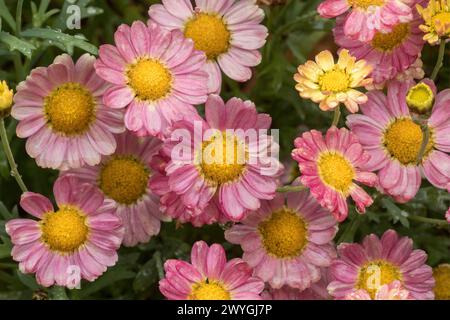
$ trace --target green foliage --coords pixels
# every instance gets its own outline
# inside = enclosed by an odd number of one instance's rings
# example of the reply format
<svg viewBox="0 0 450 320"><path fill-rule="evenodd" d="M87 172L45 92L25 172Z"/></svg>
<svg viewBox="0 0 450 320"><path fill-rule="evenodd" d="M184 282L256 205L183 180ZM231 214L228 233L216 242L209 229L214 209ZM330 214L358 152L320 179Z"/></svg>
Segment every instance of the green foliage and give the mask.
<svg viewBox="0 0 450 320"><path fill-rule="evenodd" d="M224 77L222 96L226 99L235 96L250 99L255 102L259 111L270 113L273 119L273 128L280 128L281 157L288 167L293 163L290 157L294 138L304 131L312 129L324 130L331 125L332 114L321 112L313 102L300 99L294 88L295 84L293 77L297 67L325 48L336 50L331 33L334 21L321 19L315 12L320 0L289 0L285 6L265 7L266 17L265 23L271 34L263 51L263 61L255 70L255 77L247 83L239 84ZM0 299L62 298L79 299L159 299L158 282L162 275L163 262L168 259L189 259L191 245L199 240L224 244L230 258L241 255L240 249L225 243L222 230L218 225L197 229L187 225L179 228L173 223L164 223L160 234L147 244L119 250L119 263L93 283L82 282L81 290L48 290L39 286L32 275L23 275L11 258L11 243L5 231L5 222L13 218L25 217L25 213L17 208L20 197L20 191L10 174L4 153L0 149ZM81 30L68 30L66 26L68 1L58 0L23 1L23 11L17 5L22 1L0 0L0 80L6 79L14 86L24 79L34 67L49 65L57 55L67 52L76 58L86 52L96 55L99 45L113 42L113 35L118 25L138 20L147 21L147 8L158 0L114 0L79 0L75 3L80 6L82 19ZM414 217L442 220L450 202L450 195L446 192L425 184L412 202L401 205L386 197L382 197L374 193L375 202L364 215L357 213L354 207L350 207L350 215L346 222L342 223L336 239L336 243L358 241L371 232L380 235L387 229L394 228L401 234L413 237L416 246L428 252L430 266L450 261L449 250L450 246L449 227L418 220ZM51 196L51 189L58 172L40 169L26 153L24 141L14 135L16 124L14 120L8 118L7 127L12 149L24 179L32 191ZM423 54L428 75L433 66L436 53L435 48L427 48ZM440 89L448 87L450 80L450 70L447 62L440 75ZM17 23L17 16L21 17L21 23Z"/></svg>

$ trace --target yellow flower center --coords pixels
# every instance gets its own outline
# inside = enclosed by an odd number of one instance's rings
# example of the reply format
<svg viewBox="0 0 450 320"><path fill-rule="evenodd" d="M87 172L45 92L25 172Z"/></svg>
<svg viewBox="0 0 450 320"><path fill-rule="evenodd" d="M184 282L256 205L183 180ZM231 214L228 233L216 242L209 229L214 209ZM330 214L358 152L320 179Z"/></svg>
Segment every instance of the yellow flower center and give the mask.
<svg viewBox="0 0 450 320"><path fill-rule="evenodd" d="M371 261L360 268L358 275L357 282L355 286L356 290L362 289L367 291L374 300L377 291L382 285L389 284L396 280L402 281L402 275L399 268L391 263L384 260L374 260L376 261Z"/></svg>
<svg viewBox="0 0 450 320"><path fill-rule="evenodd" d="M168 68L158 60L146 58L141 58L135 63L129 66L127 72L129 86L133 89L136 95L140 100L147 101L154 101L163 98L171 91L172 85L172 75Z"/></svg>
<svg viewBox="0 0 450 320"><path fill-rule="evenodd" d="M442 264L437 267L433 269L433 276L435 280L435 284L434 291L436 300L450 300L450 264Z"/></svg>
<svg viewBox="0 0 450 320"><path fill-rule="evenodd" d="M419 83L410 89L407 94L406 99L408 106L415 111L419 113L426 113L433 105L434 97L434 93L428 85L424 83Z"/></svg>
<svg viewBox="0 0 450 320"><path fill-rule="evenodd" d="M285 207L280 210L273 213L270 218L260 223L258 229L262 239L262 241L267 253L278 258L293 258L298 256L306 246L307 242L307 223L294 211Z"/></svg>
<svg viewBox="0 0 450 320"><path fill-rule="evenodd" d="M194 42L196 50L204 51L208 59L215 59L220 55L228 51L230 44L230 32L228 29L226 24L223 19L216 15L203 13L199 13L186 24L184 33L187 38L191 38Z"/></svg>
<svg viewBox="0 0 450 320"><path fill-rule="evenodd" d="M95 108L96 104L93 96L90 91L79 83L70 82L62 85L52 91L44 100L44 110L48 123L54 131L58 132L65 135L77 135L86 131L95 118Z"/></svg>
<svg viewBox="0 0 450 320"><path fill-rule="evenodd" d="M200 282L193 285L192 290L188 298L190 300L231 300L231 296L229 292L221 282L215 281L210 281L207 280Z"/></svg>
<svg viewBox="0 0 450 320"><path fill-rule="evenodd" d="M371 7L373 6L378 7L383 6L385 2L385 0L350 0L348 1L351 6L359 8L366 10Z"/></svg>
<svg viewBox="0 0 450 320"><path fill-rule="evenodd" d="M49 246L51 250L58 251L62 253L70 253L77 249L85 243L88 235L89 229L86 223L86 216L81 210L73 206L66 205L61 207L59 211L46 213L41 223L42 236L42 240Z"/></svg>
<svg viewBox="0 0 450 320"><path fill-rule="evenodd" d="M121 204L129 205L138 201L146 192L150 172L140 161L130 156L115 156L104 165L100 173L99 182L100 188L106 196Z"/></svg>
<svg viewBox="0 0 450 320"><path fill-rule="evenodd" d="M346 194L348 193L355 177L355 171L353 166L343 155L333 152L323 152L320 156L317 162L318 168L318 172L320 177L325 184L339 192Z"/></svg>
<svg viewBox="0 0 450 320"><path fill-rule="evenodd" d="M396 25L392 31L388 33L377 32L374 37L372 41L372 46L377 49L381 51L386 52L391 51L396 48L403 43L403 41L408 37L410 28L408 23L404 23Z"/></svg>
<svg viewBox="0 0 450 320"><path fill-rule="evenodd" d="M214 136L208 141L203 142L201 152L199 170L204 177L215 185L220 185L238 179L242 174L245 168L245 164L248 157L245 144L235 136L227 134L224 132Z"/></svg>
<svg viewBox="0 0 450 320"><path fill-rule="evenodd" d="M421 127L410 119L398 119L390 125L384 134L383 143L390 155L404 165L415 164L417 161L423 139L423 135ZM432 134L431 136L425 150L424 157L425 158L433 148L434 144Z"/></svg>
<svg viewBox="0 0 450 320"><path fill-rule="evenodd" d="M322 91L329 92L333 92L335 93L345 91L349 88L351 80L349 75L343 70L336 67L331 70L326 72L319 78L318 82Z"/></svg>
<svg viewBox="0 0 450 320"><path fill-rule="evenodd" d="M450 28L446 27L450 22L450 12L443 11L438 13L431 18L431 27L435 30L437 30L439 34L443 35L448 34L450 33Z"/></svg>

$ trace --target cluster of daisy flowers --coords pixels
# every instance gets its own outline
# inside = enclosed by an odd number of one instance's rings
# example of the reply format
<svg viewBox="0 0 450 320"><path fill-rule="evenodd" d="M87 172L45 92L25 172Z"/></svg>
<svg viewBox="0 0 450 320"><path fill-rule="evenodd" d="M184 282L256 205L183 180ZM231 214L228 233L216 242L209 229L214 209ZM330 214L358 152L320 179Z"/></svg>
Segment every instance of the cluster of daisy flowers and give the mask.
<svg viewBox="0 0 450 320"><path fill-rule="evenodd" d="M279 161L277 139L268 133L272 118L259 112L253 102L234 98L224 101L220 95L223 75L241 83L252 78L252 68L261 62L260 50L264 45L269 32L263 24L264 11L251 0L195 0L163 0L149 8L149 21L118 26L113 44L101 45L97 58L86 53L75 62L70 55L59 55L50 66L37 68L19 85L14 96L5 83L0 83L0 106L14 104L9 112L18 121L17 136L26 139L26 151L40 167L60 171L52 190L57 207L43 195L25 191L19 205L34 218L9 220L5 226L13 244L12 256L22 273L33 273L40 285L76 288L81 280L94 281L118 261L117 249L146 243L159 234L162 222L173 220L199 227L216 223L226 225L225 240L242 248L243 257L227 260L223 246L197 241L192 248L190 261L169 260L164 263L165 276L159 283L161 293L170 300L290 299L294 300L321 299L375 300L449 299L450 267L445 264L433 269L426 264L427 253L413 248L412 240L388 229L383 235L368 235L359 243L334 243L339 224L347 218L352 199L357 211L362 214L374 201L371 195L375 190L402 203L415 198L424 176L434 187L450 191L450 90L438 91L432 79L425 79L420 56L426 42L443 46L450 35L450 3L445 0L325 0L317 10L325 18L337 17L334 35L340 48L337 61L331 52L325 51L299 67L294 77L300 97L318 103L321 111L335 111L334 124L324 133L314 130L305 132L295 140L292 157L298 164L300 174L287 194L279 191L284 168ZM346 127L338 128L342 103L351 114L346 118ZM73 278L73 267L80 271L78 280ZM205 104L203 116L196 107Z"/></svg>

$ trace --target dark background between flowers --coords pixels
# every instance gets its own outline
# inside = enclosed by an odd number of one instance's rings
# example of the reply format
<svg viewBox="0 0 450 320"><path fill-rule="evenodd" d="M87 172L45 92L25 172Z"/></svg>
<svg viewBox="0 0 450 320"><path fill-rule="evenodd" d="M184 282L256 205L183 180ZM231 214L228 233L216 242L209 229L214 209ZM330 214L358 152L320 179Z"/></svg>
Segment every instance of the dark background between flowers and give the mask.
<svg viewBox="0 0 450 320"><path fill-rule="evenodd" d="M266 18L264 23L271 33L263 50L263 62L255 69L253 79L242 85L224 77L222 97L228 99L234 96L254 101L259 111L269 113L273 120L273 128L280 129L281 158L286 165L287 173L283 183L288 183L296 175L295 166L290 158L294 138L306 130L315 129L324 131L330 126L333 114L321 112L314 103L301 99L295 90L293 76L298 65L313 57L318 52L325 49L336 50L332 35L333 21L319 18L315 12L320 0L288 0L285 5L269 7L265 6ZM160 1L154 0L129 1L125 0L78 0L74 2L82 8L82 24L80 30L67 30L65 23L67 18L66 11L69 1L59 0L23 0L22 31L15 29L18 0L0 0L0 79L5 79L14 88L33 68L50 64L57 55L67 51L76 58L85 52L95 54L99 45L112 42L114 32L121 23L129 24L136 20L147 20L147 12L150 5ZM199 240L222 243L227 250L228 257L238 257L242 254L239 248L225 242L223 235L223 226L210 226L197 229L187 225L177 228L175 223L164 223L159 236L153 238L149 243L132 248L121 248L119 263L93 283L82 282L82 289L66 292L69 299L162 299L158 286L159 277L163 276L162 264L168 259L188 259L192 243ZM404 205L396 204L387 197L378 195L371 189L376 201L364 216L357 214L354 207L350 207L349 219L340 225L340 230L336 238L336 243L358 241L365 235L372 233L380 234L390 228L413 238L416 247L426 250L429 256L428 263L433 266L442 263L450 263L450 227L438 227L408 219L408 214L442 219L450 203L450 197L447 192L434 188L424 181L421 189L414 200ZM0 299L31 299L64 298L60 291L47 290L37 285L32 275L24 275L19 272L16 264L10 257L11 245L4 228L5 221L25 214L17 205L20 198L20 190L9 173L9 169L4 153L0 149ZM40 169L25 152L24 141L15 136L16 121L8 118L7 127L13 151L24 179L30 190L50 196L53 183L59 173L55 171ZM450 87L450 68L448 54L438 82L439 89ZM423 57L428 75L434 65L437 49L426 46ZM6 9L12 14L9 18ZM36 28L52 28L46 30Z"/></svg>

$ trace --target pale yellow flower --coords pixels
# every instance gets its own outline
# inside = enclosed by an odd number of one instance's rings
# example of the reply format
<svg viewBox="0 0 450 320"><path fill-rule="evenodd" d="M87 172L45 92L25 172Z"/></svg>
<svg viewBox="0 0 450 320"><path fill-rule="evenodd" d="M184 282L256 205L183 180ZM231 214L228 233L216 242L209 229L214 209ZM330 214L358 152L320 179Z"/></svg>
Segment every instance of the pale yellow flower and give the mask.
<svg viewBox="0 0 450 320"><path fill-rule="evenodd" d="M321 52L315 57L315 61L307 61L305 64L298 67L298 73L293 77L297 83L296 88L302 98L310 99L316 103L320 103L319 108L325 111L333 109L337 107L340 103L344 103L348 110L353 113L357 112L360 104L367 102L367 96L362 92L354 89L372 84L372 79L368 77L373 68L364 60L356 61L356 58L350 55L348 50L341 50L339 56L338 62L335 63L334 58L330 51L326 50Z"/></svg>
<svg viewBox="0 0 450 320"><path fill-rule="evenodd" d="M13 100L13 90L10 90L6 82L7 81L4 81L0 82L0 118L2 118L8 115L9 115L11 108Z"/></svg>
<svg viewBox="0 0 450 320"><path fill-rule="evenodd" d="M450 38L450 0L430 0L428 6L424 8L419 5L416 6L419 13L422 17L424 21L424 24L420 25L420 28L425 34L423 39L428 42L432 45L438 44L441 38Z"/></svg>

